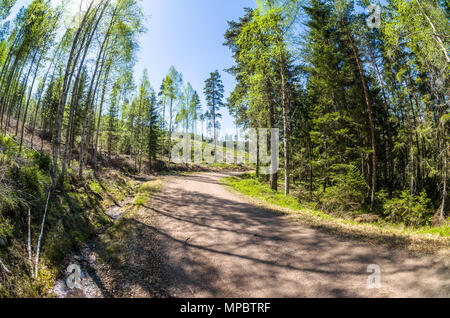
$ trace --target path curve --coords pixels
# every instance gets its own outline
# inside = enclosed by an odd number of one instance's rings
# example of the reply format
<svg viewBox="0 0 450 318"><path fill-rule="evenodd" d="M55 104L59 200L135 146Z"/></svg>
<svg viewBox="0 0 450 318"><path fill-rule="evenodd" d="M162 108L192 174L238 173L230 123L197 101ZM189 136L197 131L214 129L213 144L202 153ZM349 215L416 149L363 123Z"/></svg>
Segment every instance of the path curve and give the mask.
<svg viewBox="0 0 450 318"><path fill-rule="evenodd" d="M428 257L410 256L406 252L354 241L347 241L308 227L246 202L244 198L226 190L218 181L226 174L216 173L204 173L196 175L167 177L163 190L154 197L151 209L156 215L156 231L162 252L163 268L170 295L174 297L218 297L222 298L261 297L279 298L284 297L296 298L309 297L450 297L450 270L448 262ZM381 269L381 289L369 289L367 283L369 275L367 271L370 264L378 264Z"/></svg>

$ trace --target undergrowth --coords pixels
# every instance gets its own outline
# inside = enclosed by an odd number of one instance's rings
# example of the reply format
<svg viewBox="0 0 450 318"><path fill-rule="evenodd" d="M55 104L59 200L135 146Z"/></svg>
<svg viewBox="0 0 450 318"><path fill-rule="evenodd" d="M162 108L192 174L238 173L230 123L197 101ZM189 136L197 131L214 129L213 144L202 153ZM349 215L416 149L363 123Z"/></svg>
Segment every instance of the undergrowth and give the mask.
<svg viewBox="0 0 450 318"><path fill-rule="evenodd" d="M33 279L33 269L37 243L48 192L51 185L50 170L52 161L48 155L30 150L19 150L13 139L0 134L0 258L8 268L9 273L0 268L0 297L47 297L56 278L64 270L63 265L66 256L80 247L81 243L94 236L97 231L111 222L104 212L107 207L120 200L130 188L127 178L114 170L100 177L88 173L86 179L80 180L70 172L62 184L51 196L43 238L40 258L38 279ZM30 211L32 258L28 258L28 211Z"/></svg>
<svg viewBox="0 0 450 318"><path fill-rule="evenodd" d="M361 226L368 225L373 228L377 228L381 231L391 231L398 234L415 235L428 235L446 238L450 238L450 224L448 220L439 226L431 226L429 222L430 216L426 209L428 202L424 194L417 197L412 197L402 193L398 198L390 199L386 199L383 206L385 210L378 213L372 214L358 205L358 209L350 213L343 213L340 211L334 214L332 209L320 209L322 203L314 202L303 202L293 195L286 195L282 193L271 190L268 184L262 180L257 180L253 174L245 174L237 177L230 177L222 179L223 183L229 186L233 189L241 193L271 205L283 208L300 213L312 215L323 220L331 221L335 223L343 223L355 226ZM333 198L333 202L337 202L343 198ZM351 184L346 186L350 188ZM332 192L337 190L331 189Z"/></svg>

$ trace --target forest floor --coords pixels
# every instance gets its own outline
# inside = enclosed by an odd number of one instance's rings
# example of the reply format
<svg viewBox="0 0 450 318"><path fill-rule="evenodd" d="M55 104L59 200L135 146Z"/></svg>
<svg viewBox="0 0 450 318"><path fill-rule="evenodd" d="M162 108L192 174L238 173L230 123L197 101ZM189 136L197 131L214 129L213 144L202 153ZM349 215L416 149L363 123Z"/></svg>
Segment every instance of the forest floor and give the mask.
<svg viewBox="0 0 450 318"><path fill-rule="evenodd" d="M123 201L108 209L105 213L115 221L114 225L94 239L85 243L78 253L71 255L66 261L66 265L75 264L80 265L82 277L80 288L68 289L65 278L58 279L52 291L59 298L140 298L144 297L159 298L168 296L164 289L162 279L160 254L155 234L142 227L143 223L149 226L154 225L154 218L143 205L147 202L152 193L160 189L160 180L147 176L142 176L136 179L135 188L135 194L127 197Z"/></svg>
<svg viewBox="0 0 450 318"><path fill-rule="evenodd" d="M97 240L89 242L75 261L79 261L87 278L84 292L68 294L56 289L58 297L450 297L450 271L448 257L415 254L404 250L342 237L295 221L285 214L249 202L248 198L230 191L221 184L220 179L233 173L217 172L164 176L162 187L148 193L137 193L134 198L126 198L120 205L124 212L114 215L121 215L114 227ZM370 289L367 283L369 278L368 265L377 264L381 270L381 289ZM159 182L152 179L146 179L139 181L145 184Z"/></svg>

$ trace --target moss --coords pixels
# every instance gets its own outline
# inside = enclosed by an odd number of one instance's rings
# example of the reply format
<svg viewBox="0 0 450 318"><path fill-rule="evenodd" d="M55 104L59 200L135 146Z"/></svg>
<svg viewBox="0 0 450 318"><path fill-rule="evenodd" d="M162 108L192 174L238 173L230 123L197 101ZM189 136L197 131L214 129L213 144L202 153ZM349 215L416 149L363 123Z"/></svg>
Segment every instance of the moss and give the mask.
<svg viewBox="0 0 450 318"><path fill-rule="evenodd" d="M103 192L101 184L97 181L92 181L89 185L89 186L91 190L92 191L97 194L101 194Z"/></svg>
<svg viewBox="0 0 450 318"><path fill-rule="evenodd" d="M147 202L148 198L147 199L147 195L140 193L141 194L137 194L133 202L133 205L136 206L140 207L144 206Z"/></svg>
<svg viewBox="0 0 450 318"><path fill-rule="evenodd" d="M162 184L163 184L161 180L157 179L152 181L146 182L142 184L137 188L135 197L133 201L133 205L139 207L145 206L148 202L151 197L151 195L157 192L162 188Z"/></svg>
<svg viewBox="0 0 450 318"><path fill-rule="evenodd" d="M0 249L1 258L8 265L12 273L7 276L0 272L0 297L47 297L52 284L56 278L64 269L62 265L66 257L79 247L84 242L95 235L98 229L110 223L109 219L104 212L104 207L107 200L121 201L124 197L124 193L129 193L131 189L131 183L118 172L106 173L104 178L99 179L79 180L69 172L63 183L63 187L54 192L50 202L42 245L39 278L35 280L31 278L26 248L28 206L31 210L32 238L34 250L39 233L43 210L51 183L49 172L51 165L51 159L46 155L24 149L20 154L17 146L11 139L0 134L0 178L2 182L0 189L0 236L8 240L8 246Z"/></svg>

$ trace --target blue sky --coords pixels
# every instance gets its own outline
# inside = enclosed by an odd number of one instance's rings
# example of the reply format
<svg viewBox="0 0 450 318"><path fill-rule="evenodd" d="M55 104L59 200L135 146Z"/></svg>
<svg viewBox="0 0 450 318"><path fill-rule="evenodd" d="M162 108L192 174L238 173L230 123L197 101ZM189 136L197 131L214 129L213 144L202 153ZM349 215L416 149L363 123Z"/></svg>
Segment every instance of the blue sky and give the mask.
<svg viewBox="0 0 450 318"><path fill-rule="evenodd" d="M158 91L163 78L167 73L170 66L174 65L177 70L182 73L184 82L189 81L200 96L204 109L206 104L203 94L204 80L216 69L220 71L225 89L225 99L234 87L234 78L223 71L234 63L231 54L228 48L222 45L224 41L224 34L228 26L227 21L237 19L243 15L245 7L255 7L255 0L143 0L142 5L147 18L145 25L148 31L140 37L140 50L138 54L138 60L135 70L135 78L137 84L145 67L148 69L150 80L154 89ZM233 120L229 115L227 109L222 109L223 119L222 128L234 128ZM17 13L17 8L31 1L29 0L19 0L11 14ZM71 0L76 4L81 0Z"/></svg>
<svg viewBox="0 0 450 318"><path fill-rule="evenodd" d="M148 30L146 34L141 37L141 47L135 72L138 79L145 66L148 70L151 82L157 91L170 66L174 65L177 70L182 73L184 82L189 81L202 98L202 106L206 107L203 94L204 80L216 69L220 71L225 89L225 97L227 97L234 86L233 77L223 71L234 63L231 54L228 48L222 45L229 20L236 20L244 14L244 7L255 7L255 0L143 0L144 11L149 17L146 24ZM233 128L233 120L224 108L223 112L223 128Z"/></svg>

